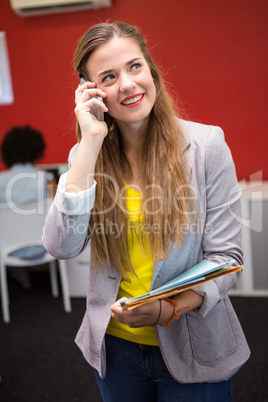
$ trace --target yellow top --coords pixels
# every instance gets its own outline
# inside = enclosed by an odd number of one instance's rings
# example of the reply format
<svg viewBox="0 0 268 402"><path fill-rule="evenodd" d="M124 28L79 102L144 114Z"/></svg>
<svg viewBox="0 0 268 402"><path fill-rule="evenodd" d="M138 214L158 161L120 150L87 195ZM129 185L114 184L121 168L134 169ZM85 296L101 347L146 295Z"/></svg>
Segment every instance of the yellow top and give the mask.
<svg viewBox="0 0 268 402"><path fill-rule="evenodd" d="M128 237L131 262L136 275L131 274L131 272L127 269L127 278L121 280L120 286L117 297L117 300L124 296L128 298L135 297L149 292L152 280L153 272L153 261L149 252L148 237L143 233L142 235L142 194L137 192L132 188L127 185L125 189L126 195L126 203L129 220L129 224ZM139 328L131 328L126 325L119 322L115 319L111 318L107 331L108 334L134 342L142 344L158 346L158 342L155 327L148 326Z"/></svg>

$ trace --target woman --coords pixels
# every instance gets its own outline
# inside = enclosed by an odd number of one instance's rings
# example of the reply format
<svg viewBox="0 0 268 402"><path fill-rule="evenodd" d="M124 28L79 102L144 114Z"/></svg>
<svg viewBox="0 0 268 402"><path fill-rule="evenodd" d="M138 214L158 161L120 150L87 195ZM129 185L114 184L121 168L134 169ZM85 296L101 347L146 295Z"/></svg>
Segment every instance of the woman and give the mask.
<svg viewBox="0 0 268 402"><path fill-rule="evenodd" d="M123 23L97 24L88 30L81 39L76 49L74 64L79 76L86 81L77 87L75 98L79 145L71 155L71 166L69 172L61 177L57 195L47 218L44 230L44 243L49 252L58 258L70 258L80 253L91 238L91 256L86 313L76 340L86 359L94 370L104 401L178 401L182 400L207 401L232 401L231 377L249 357L249 350L241 328L227 295L228 290L236 283L239 274L231 274L179 294L172 299L158 300L131 310L122 310L119 300L145 293L160 286L205 258L218 263L234 259L239 265L243 262L240 244L240 224L232 217L240 211L239 191L233 162L221 129L177 119L159 71L147 51L145 41L136 28ZM100 121L93 115L94 107L104 112L104 121Z"/></svg>

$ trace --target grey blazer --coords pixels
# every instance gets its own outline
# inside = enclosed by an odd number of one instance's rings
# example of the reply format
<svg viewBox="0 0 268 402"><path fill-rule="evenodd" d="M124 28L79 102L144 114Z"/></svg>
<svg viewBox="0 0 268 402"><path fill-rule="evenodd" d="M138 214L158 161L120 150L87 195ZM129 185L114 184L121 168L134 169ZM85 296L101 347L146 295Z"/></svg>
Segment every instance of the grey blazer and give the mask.
<svg viewBox="0 0 268 402"><path fill-rule="evenodd" d="M193 228L185 235L183 244L176 248L172 247L169 257L163 261L155 263L151 289L155 289L204 259L220 263L232 259L236 260L238 265L242 264L241 237L241 228L238 217L240 216L240 192L231 153L225 142L223 132L219 127L209 126L191 122L180 121L188 142L185 151L188 158L191 181L199 205L200 219L198 231ZM227 292L238 280L240 273L227 275L193 289L204 296L204 302L200 308L187 313L168 327L155 327L161 352L167 367L173 377L182 383L223 381L231 377L249 357L250 352L238 319L230 302ZM87 228L91 210L94 204L95 183L90 189L78 194L64 192L67 173L61 177L57 194L46 219L43 236L44 245L51 254L60 259L72 258L80 253L88 244ZM87 308L80 328L76 337L76 341L88 363L99 371L100 376L104 379L106 368L105 334L111 315L110 306L115 302L121 279L116 270L107 268L103 273L89 269Z"/></svg>

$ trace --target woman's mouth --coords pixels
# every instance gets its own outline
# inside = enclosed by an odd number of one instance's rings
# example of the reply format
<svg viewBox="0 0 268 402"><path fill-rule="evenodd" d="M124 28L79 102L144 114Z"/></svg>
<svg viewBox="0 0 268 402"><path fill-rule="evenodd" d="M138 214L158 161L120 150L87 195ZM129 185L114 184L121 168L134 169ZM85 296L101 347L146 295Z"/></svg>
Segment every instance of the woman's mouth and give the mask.
<svg viewBox="0 0 268 402"><path fill-rule="evenodd" d="M132 107L139 105L142 101L144 96L144 94L138 94L124 99L121 103L121 104L125 106Z"/></svg>

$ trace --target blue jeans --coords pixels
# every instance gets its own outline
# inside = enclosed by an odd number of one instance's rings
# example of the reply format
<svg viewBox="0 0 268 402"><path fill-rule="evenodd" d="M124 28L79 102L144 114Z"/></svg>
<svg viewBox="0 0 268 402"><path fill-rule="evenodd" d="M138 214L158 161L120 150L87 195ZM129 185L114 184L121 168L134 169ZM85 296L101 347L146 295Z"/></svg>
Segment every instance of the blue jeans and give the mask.
<svg viewBox="0 0 268 402"><path fill-rule="evenodd" d="M232 402L232 383L231 379L227 381L210 383L180 384L172 377L167 369L162 357L159 347L153 346L141 345L108 335L106 335L107 370L106 377L102 380L94 368L94 371L102 397L104 402Z"/></svg>

